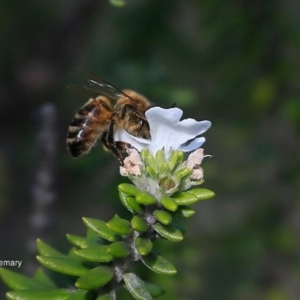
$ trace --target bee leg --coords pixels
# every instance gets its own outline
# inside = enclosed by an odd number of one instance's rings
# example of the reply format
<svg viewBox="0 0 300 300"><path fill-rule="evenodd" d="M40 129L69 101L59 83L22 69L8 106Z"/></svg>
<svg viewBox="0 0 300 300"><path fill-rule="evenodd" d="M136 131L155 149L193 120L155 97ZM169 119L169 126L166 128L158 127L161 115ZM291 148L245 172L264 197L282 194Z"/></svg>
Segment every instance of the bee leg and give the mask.
<svg viewBox="0 0 300 300"><path fill-rule="evenodd" d="M119 161L121 165L124 165L124 161L122 156L117 146L118 145L114 140L114 138L113 133L114 135L113 128L114 122L112 119L109 124L108 131L101 137L104 147L108 150L110 150L113 154Z"/></svg>
<svg viewBox="0 0 300 300"><path fill-rule="evenodd" d="M115 145L108 144L107 139L107 138L106 134L102 136L101 140L103 144L104 149L107 151L111 151L113 155L117 158L122 166L124 165L124 162L122 157L119 151Z"/></svg>

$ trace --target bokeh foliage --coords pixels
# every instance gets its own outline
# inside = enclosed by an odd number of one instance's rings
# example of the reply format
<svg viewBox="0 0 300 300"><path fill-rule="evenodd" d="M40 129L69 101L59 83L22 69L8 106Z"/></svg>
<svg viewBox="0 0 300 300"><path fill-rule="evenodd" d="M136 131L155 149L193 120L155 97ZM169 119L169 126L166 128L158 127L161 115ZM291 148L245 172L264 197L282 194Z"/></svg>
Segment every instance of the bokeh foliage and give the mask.
<svg viewBox="0 0 300 300"><path fill-rule="evenodd" d="M213 126L206 135L205 151L214 157L204 162L206 185L217 193L216 198L196 208L197 216L192 220L184 243L177 247L161 244L170 254L169 259L177 262L178 276L170 279L155 277L150 280L160 282L169 291L162 299L264 299L268 300L297 299L300 292L299 271L299 241L300 228L299 187L300 67L300 9L298 1L258 1L232 0L194 1L127 0L124 7L116 7L105 1L33 1L21 2L3 0L0 4L1 51L0 112L1 131L0 136L0 192L1 236L0 259L23 259L25 265L27 248L26 244L30 229L28 222L32 209L31 192L37 163L35 153L35 137L40 127L37 117L37 107L48 102L53 103L58 110L56 180L54 187L58 199L52 208L54 213L50 239L63 247L64 233L82 233L81 216L104 218L120 211L115 185L122 180L117 171L118 164L98 146L86 157L73 161L65 150L65 133L74 114L85 101L68 94L64 89L68 83L85 81L73 68L78 66L88 70L122 88L130 87L144 94L157 104L167 108L175 103L185 111L185 117L212 120Z"/></svg>

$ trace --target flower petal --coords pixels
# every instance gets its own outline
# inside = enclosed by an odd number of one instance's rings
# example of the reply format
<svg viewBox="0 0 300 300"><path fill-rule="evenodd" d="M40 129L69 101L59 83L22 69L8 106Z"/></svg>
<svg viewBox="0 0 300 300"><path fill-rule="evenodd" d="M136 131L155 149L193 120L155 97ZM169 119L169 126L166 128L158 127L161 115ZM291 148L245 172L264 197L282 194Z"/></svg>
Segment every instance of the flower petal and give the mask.
<svg viewBox="0 0 300 300"><path fill-rule="evenodd" d="M205 142L205 138L204 137L201 137L197 138L190 142L189 144L180 146L179 149L180 150L184 151L185 152L190 152L195 150L201 147L204 142Z"/></svg>
<svg viewBox="0 0 300 300"><path fill-rule="evenodd" d="M151 141L141 138L136 137L131 135L126 131L122 128L119 128L115 131L114 136L114 140L116 141L120 141L125 142L129 144L140 152L143 148L147 148Z"/></svg>

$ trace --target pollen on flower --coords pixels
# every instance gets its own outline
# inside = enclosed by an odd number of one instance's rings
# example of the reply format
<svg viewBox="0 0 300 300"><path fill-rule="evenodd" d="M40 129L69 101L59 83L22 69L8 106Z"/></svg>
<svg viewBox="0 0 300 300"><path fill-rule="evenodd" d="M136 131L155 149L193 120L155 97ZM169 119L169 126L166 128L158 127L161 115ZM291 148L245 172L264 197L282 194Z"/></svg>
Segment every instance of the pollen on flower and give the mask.
<svg viewBox="0 0 300 300"><path fill-rule="evenodd" d="M191 180L202 180L204 177L204 172L202 167L200 166L204 158L211 155L204 155L204 150L203 148L199 148L190 154L185 163L186 163L187 168L192 169Z"/></svg>
<svg viewBox="0 0 300 300"><path fill-rule="evenodd" d="M204 176L203 168L199 167L198 169L193 169L193 171L191 175L191 180L197 180L195 181L201 180L205 177Z"/></svg>
<svg viewBox="0 0 300 300"><path fill-rule="evenodd" d="M186 163L188 168L192 170L193 169L200 166L204 157L204 149L202 148L200 148L196 150L189 155L187 160Z"/></svg>
<svg viewBox="0 0 300 300"><path fill-rule="evenodd" d="M126 176L131 175L137 176L141 175L141 168L142 162L140 158L139 152L136 149L130 148L127 151L128 155L129 154L124 160L124 165L122 166L120 166L120 173L122 176Z"/></svg>

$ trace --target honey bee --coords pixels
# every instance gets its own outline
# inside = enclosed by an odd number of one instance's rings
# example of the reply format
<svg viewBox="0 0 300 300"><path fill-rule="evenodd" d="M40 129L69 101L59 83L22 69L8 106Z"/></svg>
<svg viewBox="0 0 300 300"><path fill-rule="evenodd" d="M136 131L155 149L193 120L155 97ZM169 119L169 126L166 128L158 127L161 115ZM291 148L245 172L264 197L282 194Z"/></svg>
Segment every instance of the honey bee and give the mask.
<svg viewBox="0 0 300 300"><path fill-rule="evenodd" d="M130 145L124 142L114 141L114 132L119 128L123 128L130 134L134 136L143 138L150 139L149 125L145 116L145 111L153 105L143 96L131 90L121 90L109 83L85 71L81 70L85 73L88 79L88 85L69 85L67 88L73 92L90 98L75 115L69 127L67 135L67 147L74 158L89 152L99 138L102 142L103 146L106 151L111 151L123 166L123 158L120 152L124 152Z"/></svg>

